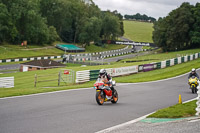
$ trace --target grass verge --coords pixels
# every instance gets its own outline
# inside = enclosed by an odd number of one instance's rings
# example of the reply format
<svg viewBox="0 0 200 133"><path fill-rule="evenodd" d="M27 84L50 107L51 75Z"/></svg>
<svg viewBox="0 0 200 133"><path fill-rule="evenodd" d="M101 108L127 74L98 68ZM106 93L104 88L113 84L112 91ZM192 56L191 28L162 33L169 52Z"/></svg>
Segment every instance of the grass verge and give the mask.
<svg viewBox="0 0 200 133"><path fill-rule="evenodd" d="M182 104L177 104L173 106L171 106L167 108L161 109L147 117L148 118L180 118L194 116L196 112L195 110L196 106L196 100L186 103Z"/></svg>
<svg viewBox="0 0 200 133"><path fill-rule="evenodd" d="M39 80L43 80L50 79L48 80L55 79L58 75L58 71L59 73L60 69L48 69L50 70L36 71L23 72L4 74L0 74L0 77L5 77L14 76L15 78L15 87L13 88L0 88L0 97L16 96L23 95L39 93L44 92L48 92L62 90L72 89L79 88L92 87L94 82L95 81L91 81L83 84L76 84L66 85L65 83L61 83L60 87L57 86L58 82L56 80L51 82L42 82L37 85L37 87L34 87L34 75L36 74L39 76L44 76L40 78L37 79ZM200 59L198 59L189 62L170 67L163 69L155 70L153 71L140 73L127 76L113 78L113 80L115 80L118 82L125 83L142 82L158 80L173 77L187 72L191 70L193 67L198 68L200 67ZM72 67L66 67L66 69L80 70L99 69L103 67L106 68L103 66L93 66L83 67L76 66Z"/></svg>
<svg viewBox="0 0 200 133"><path fill-rule="evenodd" d="M128 61L135 61L137 62L139 60L150 60L146 62L148 63L153 62L157 62L170 59L183 56L193 54L198 53L200 50L198 47L197 49L193 49L181 51L172 52L160 53L155 52L154 54L149 55L139 56L136 58L132 58L121 60L121 62Z"/></svg>
<svg viewBox="0 0 200 133"><path fill-rule="evenodd" d="M49 45L41 45L43 46L37 45L28 45L30 46L26 49L23 47L19 45L4 44L0 46L0 59L20 58L30 57L45 56L53 56L65 54L63 53L65 52L56 48L52 45L50 45L54 47L48 48L46 47ZM92 53L93 52L99 52L111 50L121 49L126 47L126 45L117 45L111 44L107 45L107 44L103 47L99 47L95 45L91 44L90 46L86 46L86 52ZM36 48L45 48L43 49L34 49Z"/></svg>

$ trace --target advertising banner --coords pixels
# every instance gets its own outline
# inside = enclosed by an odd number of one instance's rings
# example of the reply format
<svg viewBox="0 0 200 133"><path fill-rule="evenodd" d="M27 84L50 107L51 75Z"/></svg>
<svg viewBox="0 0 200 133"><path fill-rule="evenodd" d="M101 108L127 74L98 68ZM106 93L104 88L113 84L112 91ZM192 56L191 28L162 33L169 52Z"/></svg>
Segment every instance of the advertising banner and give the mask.
<svg viewBox="0 0 200 133"><path fill-rule="evenodd" d="M143 66L143 70L144 72L153 70L154 68L154 64L144 64Z"/></svg>
<svg viewBox="0 0 200 133"><path fill-rule="evenodd" d="M132 74L133 73L137 73L138 71L138 66L132 66L128 67L124 67L118 68L113 68L112 71L111 76L118 76Z"/></svg>

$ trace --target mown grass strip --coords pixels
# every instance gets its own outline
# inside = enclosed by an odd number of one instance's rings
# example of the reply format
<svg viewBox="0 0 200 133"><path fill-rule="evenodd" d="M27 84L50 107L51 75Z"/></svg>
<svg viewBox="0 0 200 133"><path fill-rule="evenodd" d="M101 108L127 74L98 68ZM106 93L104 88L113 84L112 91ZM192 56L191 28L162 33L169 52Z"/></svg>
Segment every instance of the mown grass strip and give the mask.
<svg viewBox="0 0 200 133"><path fill-rule="evenodd" d="M196 100L186 103L182 104L177 104L173 106L171 106L167 108L161 109L147 117L148 118L180 118L194 116L196 112L195 110L196 106Z"/></svg>
<svg viewBox="0 0 200 133"><path fill-rule="evenodd" d="M134 41L139 42L153 42L152 40L153 24L151 23L143 22L133 21L129 21L125 20L124 23L124 27L125 33L124 37L125 37Z"/></svg>

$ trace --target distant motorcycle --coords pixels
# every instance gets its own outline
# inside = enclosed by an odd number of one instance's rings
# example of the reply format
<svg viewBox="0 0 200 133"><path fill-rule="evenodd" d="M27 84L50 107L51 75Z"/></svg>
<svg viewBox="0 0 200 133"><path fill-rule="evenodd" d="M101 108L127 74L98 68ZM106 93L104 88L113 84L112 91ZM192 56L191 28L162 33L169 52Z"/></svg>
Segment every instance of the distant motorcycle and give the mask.
<svg viewBox="0 0 200 133"><path fill-rule="evenodd" d="M96 101L99 105L103 105L105 103L103 102L111 101L113 103L117 103L118 99L118 95L117 90L115 90L113 86L117 85L115 83L115 81L112 81L111 86L110 86L107 84L106 83L104 79L100 78L98 78L94 85L94 87L96 90ZM108 87L113 87L113 91L110 89L108 89Z"/></svg>
<svg viewBox="0 0 200 133"><path fill-rule="evenodd" d="M199 85L198 80L198 78L194 76L193 76L189 79L188 83L190 86L191 91L192 89L192 93L197 93L198 90L197 87Z"/></svg>

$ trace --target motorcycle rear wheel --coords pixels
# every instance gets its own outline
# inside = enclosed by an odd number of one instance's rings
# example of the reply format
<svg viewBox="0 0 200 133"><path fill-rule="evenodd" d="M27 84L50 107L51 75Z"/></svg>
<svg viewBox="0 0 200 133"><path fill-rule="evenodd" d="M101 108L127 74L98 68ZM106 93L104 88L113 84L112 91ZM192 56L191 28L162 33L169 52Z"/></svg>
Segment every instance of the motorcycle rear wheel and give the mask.
<svg viewBox="0 0 200 133"><path fill-rule="evenodd" d="M113 103L117 103L118 99L118 94L116 90L114 88L113 96L111 102Z"/></svg>
<svg viewBox="0 0 200 133"><path fill-rule="evenodd" d="M97 91L96 94L96 101L99 105L103 105L104 103L104 97L105 99L104 94L102 94L102 91Z"/></svg>

